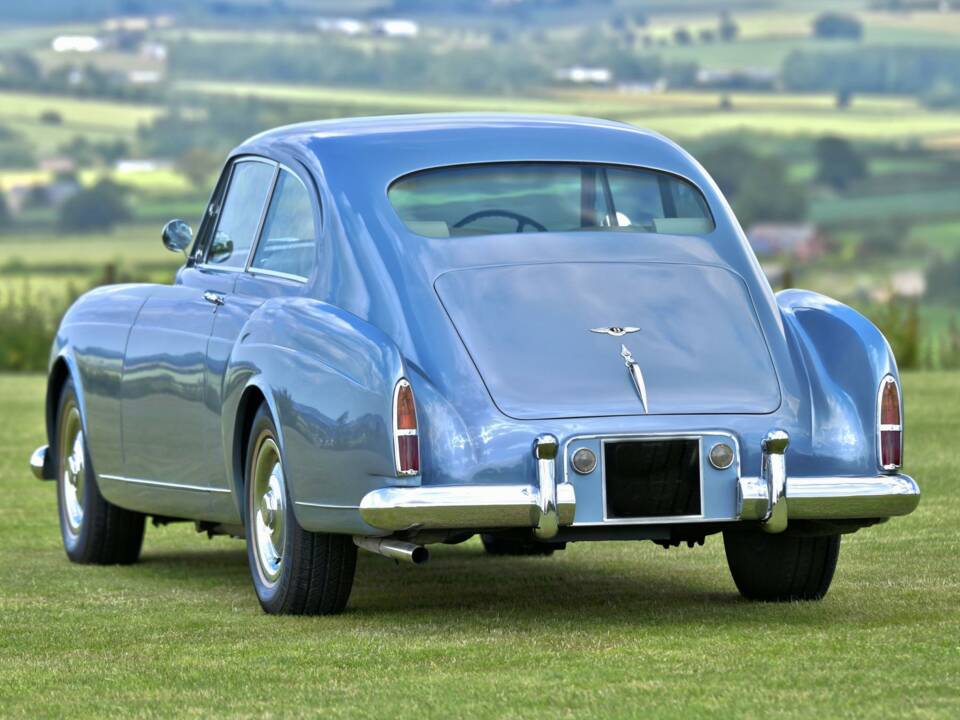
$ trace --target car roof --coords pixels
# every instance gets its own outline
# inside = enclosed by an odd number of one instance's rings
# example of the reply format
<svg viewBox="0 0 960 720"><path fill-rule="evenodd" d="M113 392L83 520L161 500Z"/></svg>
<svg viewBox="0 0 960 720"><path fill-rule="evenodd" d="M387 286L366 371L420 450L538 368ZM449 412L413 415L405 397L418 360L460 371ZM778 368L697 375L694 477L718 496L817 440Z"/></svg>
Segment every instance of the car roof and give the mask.
<svg viewBox="0 0 960 720"><path fill-rule="evenodd" d="M420 137L445 134L453 130L466 133L571 127L594 132L620 132L641 133L649 136L655 133L620 122L588 117L538 114L521 114L492 112L478 113L453 113L412 114L356 117L305 122L276 128L251 137L244 145L285 141L306 144L317 138L366 137L374 141L381 140L385 136L415 133Z"/></svg>
<svg viewBox="0 0 960 720"><path fill-rule="evenodd" d="M701 170L695 161L673 142L656 133L620 122L586 117L496 113L442 113L353 118L310 122L277 128L252 137L234 151L233 155L285 153L310 161L314 159L334 175L364 177L368 187L386 184L403 175L428 168L472 163L518 161L550 161L595 162L641 165L675 173L702 184Z"/></svg>

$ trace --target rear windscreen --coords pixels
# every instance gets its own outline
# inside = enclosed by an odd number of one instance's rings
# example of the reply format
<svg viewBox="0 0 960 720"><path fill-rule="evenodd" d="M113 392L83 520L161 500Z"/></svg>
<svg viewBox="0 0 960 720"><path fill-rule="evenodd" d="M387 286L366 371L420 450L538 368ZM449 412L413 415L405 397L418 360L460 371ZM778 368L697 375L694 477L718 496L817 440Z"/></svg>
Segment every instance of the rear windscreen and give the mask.
<svg viewBox="0 0 960 720"><path fill-rule="evenodd" d="M433 238L532 232L611 231L692 235L706 234L715 228L705 197L693 184L674 175L649 169L605 164L524 162L458 166L422 171L397 180L389 189L389 200L408 229L417 234Z"/></svg>

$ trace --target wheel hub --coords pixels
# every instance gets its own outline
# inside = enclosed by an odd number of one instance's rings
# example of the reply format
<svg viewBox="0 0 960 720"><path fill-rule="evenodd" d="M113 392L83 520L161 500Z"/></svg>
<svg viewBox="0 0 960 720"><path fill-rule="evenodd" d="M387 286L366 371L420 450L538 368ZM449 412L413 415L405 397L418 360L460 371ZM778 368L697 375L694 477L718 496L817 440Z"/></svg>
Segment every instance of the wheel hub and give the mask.
<svg viewBox="0 0 960 720"><path fill-rule="evenodd" d="M85 461L84 438L78 410L74 407L69 410L62 431L62 451L61 466L63 474L61 491L63 498L63 506L64 518L71 534L78 535L82 525L84 513L83 504L83 485L85 477Z"/></svg>
<svg viewBox="0 0 960 720"><path fill-rule="evenodd" d="M251 501L254 548L258 570L264 583L269 586L275 585L281 575L285 542L284 533L285 483L282 464L278 447L271 438L266 438L258 448L252 481Z"/></svg>

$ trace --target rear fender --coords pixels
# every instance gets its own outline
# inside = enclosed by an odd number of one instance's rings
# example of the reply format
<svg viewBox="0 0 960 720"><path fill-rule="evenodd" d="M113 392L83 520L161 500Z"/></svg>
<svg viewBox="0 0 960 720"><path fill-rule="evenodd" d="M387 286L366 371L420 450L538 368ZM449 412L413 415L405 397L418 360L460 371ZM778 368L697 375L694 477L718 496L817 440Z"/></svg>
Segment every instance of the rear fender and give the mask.
<svg viewBox="0 0 960 720"><path fill-rule="evenodd" d="M387 484L419 484L419 478L398 478L395 473L392 428L393 394L396 382L408 373L397 345L378 328L338 308L315 300L286 298L263 304L249 319L232 354L226 374L222 418L228 477L232 480L237 510L241 512L244 466L240 448L243 444L242 401L251 391L263 395L277 426L289 487L298 520L306 529L351 532L366 530L355 509L366 492Z"/></svg>
<svg viewBox="0 0 960 720"><path fill-rule="evenodd" d="M842 463L841 472L871 474L878 472L877 447L877 394L881 379L888 374L900 381L895 358L885 337L866 317L846 305L820 294L802 290L785 290L776 295L796 360L802 365L808 377L810 393L812 453L814 457L833 458Z"/></svg>

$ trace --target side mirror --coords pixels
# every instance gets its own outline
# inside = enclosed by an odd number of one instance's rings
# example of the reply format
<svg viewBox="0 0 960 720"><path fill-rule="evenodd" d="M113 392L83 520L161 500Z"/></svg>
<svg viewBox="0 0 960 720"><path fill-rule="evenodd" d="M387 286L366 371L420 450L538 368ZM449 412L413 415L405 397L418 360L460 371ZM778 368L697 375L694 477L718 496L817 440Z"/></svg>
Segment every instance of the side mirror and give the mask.
<svg viewBox="0 0 960 720"><path fill-rule="evenodd" d="M172 252L181 252L185 253L193 241L193 233L189 223L179 219L175 219L168 222L164 227L162 233L162 240L165 247Z"/></svg>

